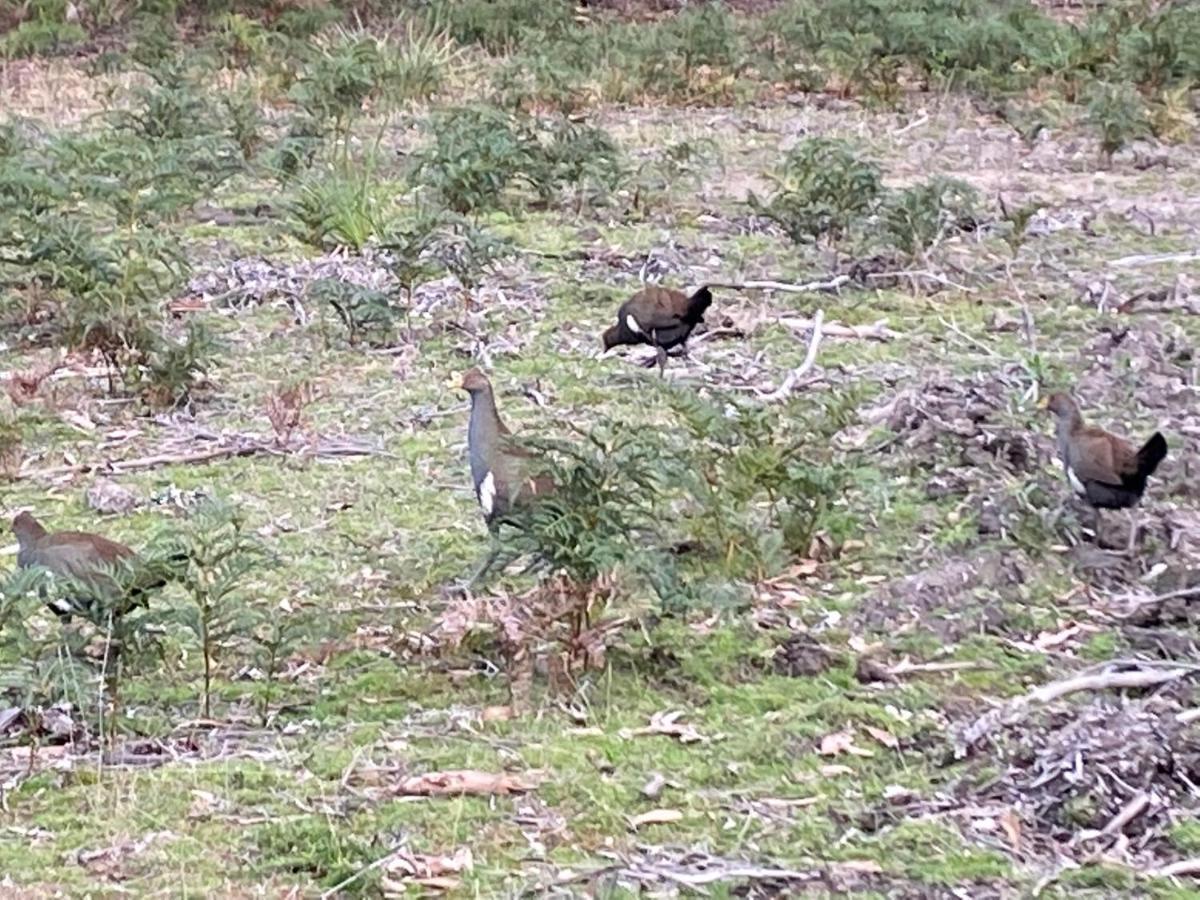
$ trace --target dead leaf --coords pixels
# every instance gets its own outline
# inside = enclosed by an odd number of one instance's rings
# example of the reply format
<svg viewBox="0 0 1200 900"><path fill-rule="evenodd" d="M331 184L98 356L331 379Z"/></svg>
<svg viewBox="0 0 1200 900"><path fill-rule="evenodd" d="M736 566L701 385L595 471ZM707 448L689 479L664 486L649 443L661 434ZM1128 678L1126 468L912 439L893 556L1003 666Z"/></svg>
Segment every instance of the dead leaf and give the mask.
<svg viewBox="0 0 1200 900"><path fill-rule="evenodd" d="M409 896L409 886L418 886L437 891L448 891L457 889L462 881L455 876L461 873L471 871L473 867L473 856L469 847L461 847L451 856L430 855L402 852L395 853L384 866L380 886L385 897Z"/></svg>
<svg viewBox="0 0 1200 900"><path fill-rule="evenodd" d="M1078 624L1073 624L1057 632L1040 632L1033 643L1036 648L1043 651L1058 648L1069 641L1083 630L1082 626Z"/></svg>
<svg viewBox="0 0 1200 900"><path fill-rule="evenodd" d="M819 771L824 777L831 778L854 774L854 770L850 767L842 764L825 764L820 767Z"/></svg>
<svg viewBox="0 0 1200 900"><path fill-rule="evenodd" d="M130 858L143 852L152 844L165 840L173 840L176 836L168 831L150 833L137 840L123 842L95 850L81 849L74 854L75 861L92 875L119 882L132 874L126 871L123 864Z"/></svg>
<svg viewBox="0 0 1200 900"><path fill-rule="evenodd" d="M899 745L899 740L891 733L882 729L867 725L865 729L870 736L889 749L898 749Z"/></svg>
<svg viewBox="0 0 1200 900"><path fill-rule="evenodd" d="M644 825L673 823L683 819L684 815L680 810L661 808L651 810L629 818L630 829L636 830Z"/></svg>
<svg viewBox="0 0 1200 900"><path fill-rule="evenodd" d="M1021 820L1015 809L1010 808L1000 815L999 821L1007 836L1011 847L1014 854L1020 854L1021 850L1022 830Z"/></svg>
<svg viewBox="0 0 1200 900"><path fill-rule="evenodd" d="M662 791L666 784L666 779L659 773L654 773L648 780L645 785L641 788L640 792L645 799L655 800L661 795Z"/></svg>
<svg viewBox="0 0 1200 900"><path fill-rule="evenodd" d="M849 732L835 732L822 738L818 751L821 756L835 756L847 753L853 755L864 757L870 757L874 755L873 751L858 747L855 743L855 736Z"/></svg>
<svg viewBox="0 0 1200 900"><path fill-rule="evenodd" d="M879 863L872 860L849 860L833 863L833 869L858 874L881 874L883 870Z"/></svg>
<svg viewBox="0 0 1200 900"><path fill-rule="evenodd" d="M712 738L702 734L692 725L679 721L685 715L683 710L664 711L653 714L649 726L637 729L624 729L619 733L621 737L627 739L631 737L650 735L663 735L677 738L681 743L688 744L719 739L720 735Z"/></svg>
<svg viewBox="0 0 1200 900"><path fill-rule="evenodd" d="M476 795L502 795L522 793L536 789L539 780L533 772L528 777L503 773L490 773L474 770L448 770L413 776L406 779L396 786L395 793L401 795L434 796L471 794Z"/></svg>

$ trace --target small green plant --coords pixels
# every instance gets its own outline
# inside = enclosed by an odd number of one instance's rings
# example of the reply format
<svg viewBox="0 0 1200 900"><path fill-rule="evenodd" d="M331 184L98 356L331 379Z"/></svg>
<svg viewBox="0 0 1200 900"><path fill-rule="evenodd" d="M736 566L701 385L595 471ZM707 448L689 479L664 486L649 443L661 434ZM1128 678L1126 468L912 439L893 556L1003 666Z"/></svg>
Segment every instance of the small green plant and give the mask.
<svg viewBox="0 0 1200 900"><path fill-rule="evenodd" d="M778 570L789 558L808 556L814 536L826 525L830 499L839 495L844 478L841 468L827 457L826 439L851 421L855 401L848 395L840 395L804 417L780 416L777 411L758 404L728 404L722 409L694 395L676 393L670 399L689 438L677 466L690 502L686 515L691 537L710 549L725 576L760 579Z"/></svg>
<svg viewBox="0 0 1200 900"><path fill-rule="evenodd" d="M261 677L260 688L255 698L255 702L261 725L265 728L269 723L273 704L276 698L283 669L303 633L303 624L286 603L275 609L255 613L258 620L250 632L250 638L253 644L253 662Z"/></svg>
<svg viewBox="0 0 1200 900"><path fill-rule="evenodd" d="M580 204L587 197L594 200L604 198L621 184L625 176L622 154L608 132L594 126L576 123L564 118L554 122L544 143L544 151L548 172L540 185L544 199L549 200L553 190L561 186L576 186L580 193Z"/></svg>
<svg viewBox="0 0 1200 900"><path fill-rule="evenodd" d="M297 185L288 205L288 211L297 225L297 234L316 248L342 247L360 251L371 240L389 233L394 216L392 205L393 190L373 178L373 168L370 164L346 165L339 163L321 172L308 175Z"/></svg>
<svg viewBox="0 0 1200 900"><path fill-rule="evenodd" d="M248 627L252 627L245 594L248 579L267 559L259 542L245 531L245 523L239 511L223 501L211 500L197 510L176 538L180 552L186 560L180 580L191 604L178 612L182 623L191 630L200 645L203 667L201 699L203 715L210 718L213 679L219 656Z"/></svg>
<svg viewBox="0 0 1200 900"><path fill-rule="evenodd" d="M597 198L616 187L625 175L619 150L605 131L560 119L547 123L528 116L485 106L466 106L443 111L429 121L433 142L414 156L413 178L435 192L452 211L467 214L500 207L508 187L523 183L545 203L568 186L578 186L582 194Z"/></svg>
<svg viewBox="0 0 1200 900"><path fill-rule="evenodd" d="M429 7L428 16L433 28L445 32L462 44L479 44L490 53L499 55L512 53L526 43L539 42L568 31L572 23L571 5L556 3L548 4L534 0L434 0Z"/></svg>
<svg viewBox="0 0 1200 900"><path fill-rule="evenodd" d="M528 179L538 162L539 144L514 117L494 108L474 106L454 108L435 115L428 126L433 136L432 145L414 155L414 177L435 192L450 209L460 213L470 213L497 207L508 184L518 178Z"/></svg>
<svg viewBox="0 0 1200 900"><path fill-rule="evenodd" d="M203 385L213 361L223 348L209 328L191 321L182 340L175 340L163 334L156 335L151 341L152 345L133 385L152 406L166 408L181 406L190 402L199 386Z"/></svg>
<svg viewBox="0 0 1200 900"><path fill-rule="evenodd" d="M1086 121L1099 135L1101 154L1109 163L1115 154L1135 140L1147 136L1150 132L1150 122L1145 102L1131 85L1124 83L1097 82L1089 92L1086 110Z"/></svg>
<svg viewBox="0 0 1200 900"><path fill-rule="evenodd" d="M946 236L972 223L978 196L971 186L958 179L936 176L926 181L887 196L882 205L881 224L885 236L891 244L911 257L918 257Z"/></svg>
<svg viewBox="0 0 1200 900"><path fill-rule="evenodd" d="M245 88L228 93L222 100L222 106L229 135L238 148L244 161L249 162L264 143L263 131L265 122L260 107L260 99L256 93L249 89Z"/></svg>
<svg viewBox="0 0 1200 900"><path fill-rule="evenodd" d="M1001 234L1015 259L1025 240L1029 223L1036 214L1043 204L1036 199L1017 207L1009 207L1001 195L998 201L1003 220L1007 226Z"/></svg>
<svg viewBox="0 0 1200 900"><path fill-rule="evenodd" d="M23 22L0 38L0 58L10 59L48 55L66 50L85 41L88 35L78 24L37 19Z"/></svg>
<svg viewBox="0 0 1200 900"><path fill-rule="evenodd" d="M796 244L825 238L832 243L843 237L848 230L857 225L874 209L882 192L881 170L874 163L860 158L841 142L824 138L809 138L789 151L774 178L776 191L764 201L752 193L747 201L754 212L776 222Z"/></svg>
<svg viewBox="0 0 1200 900"><path fill-rule="evenodd" d="M393 343L402 311L393 294L364 287L337 279L325 278L313 282L308 289L308 296L333 312L337 320L345 330L348 343L352 346L364 341L373 346L385 346Z"/></svg>

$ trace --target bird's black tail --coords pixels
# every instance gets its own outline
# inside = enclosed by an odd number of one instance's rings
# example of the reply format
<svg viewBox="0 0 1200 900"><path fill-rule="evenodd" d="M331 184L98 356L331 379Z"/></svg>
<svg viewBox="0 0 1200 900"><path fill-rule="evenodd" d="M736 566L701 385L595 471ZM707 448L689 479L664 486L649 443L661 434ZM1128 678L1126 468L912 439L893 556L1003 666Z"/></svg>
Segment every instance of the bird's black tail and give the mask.
<svg viewBox="0 0 1200 900"><path fill-rule="evenodd" d="M713 298L710 289L706 286L702 286L689 297L687 304L686 320L695 323L701 321L705 312L711 304Z"/></svg>
<svg viewBox="0 0 1200 900"><path fill-rule="evenodd" d="M1166 456L1168 451L1167 443L1161 433L1156 432L1136 454L1136 477L1143 482L1151 475Z"/></svg>

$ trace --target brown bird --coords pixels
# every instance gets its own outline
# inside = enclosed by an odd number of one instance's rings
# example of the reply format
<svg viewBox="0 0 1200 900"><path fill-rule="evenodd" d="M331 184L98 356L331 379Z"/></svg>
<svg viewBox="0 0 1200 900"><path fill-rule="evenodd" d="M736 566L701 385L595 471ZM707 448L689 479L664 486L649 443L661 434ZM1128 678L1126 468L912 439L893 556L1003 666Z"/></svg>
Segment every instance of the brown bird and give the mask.
<svg viewBox="0 0 1200 900"><path fill-rule="evenodd" d="M1097 427L1086 425L1077 404L1068 393L1054 393L1046 400L1046 409L1057 417L1057 445L1067 480L1075 494L1097 510L1097 518L1101 509L1121 509L1135 507L1143 496L1147 481L1168 453L1167 443L1161 433L1155 432L1139 450L1124 439ZM1134 515L1126 553L1132 554L1136 541L1138 526Z"/></svg>
<svg viewBox="0 0 1200 900"><path fill-rule="evenodd" d="M119 615L143 600L145 592L166 584L166 578L147 569L138 571L128 586L122 586L115 577L121 569L131 566L138 567L141 561L129 547L96 534L74 531L49 533L30 512L21 512L13 519L12 528L18 542L17 566L26 569L40 567L72 584L68 588L69 596L47 600L47 605L65 622L74 614L83 613L98 621L103 611L95 607L97 600L122 604L112 612Z"/></svg>
<svg viewBox="0 0 1200 900"><path fill-rule="evenodd" d="M617 322L602 334L603 346L606 351L617 345L649 344L655 348L660 375L664 373L668 350L678 346L683 347L696 325L700 323L713 298L708 286L701 287L690 296L677 290L651 286L637 292L618 309Z"/></svg>
<svg viewBox="0 0 1200 900"><path fill-rule="evenodd" d="M477 367L465 373L461 388L471 396L471 410L468 429L468 455L475 494L486 523L493 537L512 512L530 500L551 493L555 487L553 477L533 472L534 454L517 443L511 432L499 417L490 380ZM499 554L498 548L492 554L467 583L474 584L491 568Z"/></svg>

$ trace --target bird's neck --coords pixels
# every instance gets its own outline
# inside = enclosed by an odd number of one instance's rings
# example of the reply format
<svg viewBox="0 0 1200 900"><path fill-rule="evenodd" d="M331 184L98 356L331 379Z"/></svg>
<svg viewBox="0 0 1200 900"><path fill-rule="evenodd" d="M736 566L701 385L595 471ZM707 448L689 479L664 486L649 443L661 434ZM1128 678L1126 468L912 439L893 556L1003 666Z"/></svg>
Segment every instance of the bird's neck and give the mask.
<svg viewBox="0 0 1200 900"><path fill-rule="evenodd" d="M472 405L468 431L468 440L472 455L472 467L476 466L476 456L482 461L497 445L507 430L498 416L493 395L489 390L472 394Z"/></svg>
<svg viewBox="0 0 1200 900"><path fill-rule="evenodd" d="M1084 423L1079 410L1075 409L1057 418L1057 443L1061 454L1065 454L1071 438L1084 428Z"/></svg>

